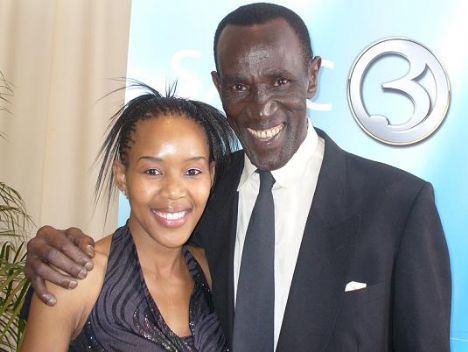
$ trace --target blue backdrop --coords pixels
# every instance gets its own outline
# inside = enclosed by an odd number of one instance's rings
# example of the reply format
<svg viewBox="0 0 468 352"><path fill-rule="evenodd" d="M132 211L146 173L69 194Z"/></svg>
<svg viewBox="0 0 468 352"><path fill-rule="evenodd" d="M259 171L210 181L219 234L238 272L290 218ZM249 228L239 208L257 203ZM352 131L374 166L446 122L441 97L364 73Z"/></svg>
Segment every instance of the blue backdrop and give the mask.
<svg viewBox="0 0 468 352"><path fill-rule="evenodd" d="M365 157L391 164L428 180L434 185L437 204L446 234L451 258L453 282L452 331L452 351L468 351L468 279L467 275L468 238L465 234L468 227L468 186L464 183L468 178L468 149L465 144L468 128L468 99L462 99L468 95L468 47L465 42L468 37L468 3L463 0L429 1L415 1L395 0L390 2L376 1L314 0L291 0L287 1L272 1L289 7L302 16L311 34L314 54L322 56L323 62L318 94L310 106L309 114L314 125L325 130L342 148ZM452 89L452 99L449 112L444 123L434 135L420 143L404 147L389 146L376 141L363 132L353 118L347 103L346 89L347 79L354 60L365 47L381 38L401 36L413 39L425 45L436 55L448 73ZM180 0L176 3L164 1L133 0L128 69L128 76L148 83L158 89L164 90L168 82L178 80L178 95L199 99L222 108L209 74L214 68L212 53L212 40L218 21L229 12L248 1L225 1L221 2ZM369 111L386 115L396 124L412 115L413 105L410 100L401 95L383 93L379 84L401 77L408 69L408 62L393 56L382 60L369 70L363 92ZM119 223L124 223L128 215L128 203L121 197L120 202ZM429 75L425 85L431 92L431 80ZM128 92L128 99L134 93Z"/></svg>

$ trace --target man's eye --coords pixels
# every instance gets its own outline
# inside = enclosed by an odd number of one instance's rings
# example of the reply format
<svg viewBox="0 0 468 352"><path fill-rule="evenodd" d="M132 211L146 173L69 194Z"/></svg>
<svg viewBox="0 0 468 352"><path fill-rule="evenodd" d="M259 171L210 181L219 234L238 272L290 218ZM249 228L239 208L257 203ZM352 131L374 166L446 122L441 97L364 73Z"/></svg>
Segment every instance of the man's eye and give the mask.
<svg viewBox="0 0 468 352"><path fill-rule="evenodd" d="M157 169L151 168L153 169L148 169L144 171L144 173L150 176L156 176L161 175L161 172Z"/></svg>
<svg viewBox="0 0 468 352"><path fill-rule="evenodd" d="M247 90L247 86L243 84L239 83L238 83L231 85L231 89L234 91L245 91Z"/></svg>
<svg viewBox="0 0 468 352"><path fill-rule="evenodd" d="M289 80L285 78L280 78L278 79L274 82L274 86L282 86L290 82L289 81Z"/></svg>
<svg viewBox="0 0 468 352"><path fill-rule="evenodd" d="M189 176L195 176L201 174L201 170L195 168L191 168L186 171L186 174Z"/></svg>

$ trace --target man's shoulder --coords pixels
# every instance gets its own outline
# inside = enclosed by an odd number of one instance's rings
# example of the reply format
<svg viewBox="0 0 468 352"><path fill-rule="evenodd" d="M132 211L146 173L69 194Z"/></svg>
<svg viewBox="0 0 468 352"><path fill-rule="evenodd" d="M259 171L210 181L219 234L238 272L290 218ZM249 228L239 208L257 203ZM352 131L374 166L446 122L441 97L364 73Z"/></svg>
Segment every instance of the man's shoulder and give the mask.
<svg viewBox="0 0 468 352"><path fill-rule="evenodd" d="M323 131L318 130L319 135L325 140L325 154L330 156L324 158L324 162L329 162L335 165L344 164L337 168L345 173L347 178L356 182L360 181L369 186L376 184L384 187L396 184L406 185L409 187L420 187L427 182L407 171L394 166L389 165L385 163L369 159L352 153L342 149Z"/></svg>
<svg viewBox="0 0 468 352"><path fill-rule="evenodd" d="M325 151L321 171L322 176L333 180L333 185L337 190L341 189L356 202L353 206L360 206L357 204L374 204L375 201L401 205L406 204L411 204L420 192L428 183L422 179L408 172L393 166L377 161L371 160L344 150L339 147L325 132L318 130L318 135L325 140Z"/></svg>
<svg viewBox="0 0 468 352"><path fill-rule="evenodd" d="M416 184L423 183L426 181L409 172L394 166L378 161L369 159L346 151L344 151L346 156L347 164L346 166L351 174L356 173L365 178L382 178L385 180L403 180L410 183L414 183Z"/></svg>
<svg viewBox="0 0 468 352"><path fill-rule="evenodd" d="M348 182L348 187L354 190L354 194L360 193L359 198L369 203L371 199L379 199L388 202L393 202L402 206L407 203L411 204L428 182L406 171L384 163L372 160L347 152L345 152L346 156L346 170Z"/></svg>

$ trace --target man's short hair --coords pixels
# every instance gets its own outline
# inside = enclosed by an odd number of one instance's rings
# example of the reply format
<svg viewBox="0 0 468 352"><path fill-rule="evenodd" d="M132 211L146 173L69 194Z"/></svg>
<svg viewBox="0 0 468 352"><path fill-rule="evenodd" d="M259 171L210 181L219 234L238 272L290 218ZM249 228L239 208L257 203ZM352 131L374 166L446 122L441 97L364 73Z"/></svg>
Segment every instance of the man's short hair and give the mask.
<svg viewBox="0 0 468 352"><path fill-rule="evenodd" d="M304 22L301 17L291 10L283 6L269 3L254 3L239 7L224 17L219 24L215 33L213 49L216 68L218 69L217 45L222 31L228 25L250 26L258 24L264 24L272 20L280 18L284 19L297 35L302 49L305 63L308 63L313 57L311 42L308 30Z"/></svg>

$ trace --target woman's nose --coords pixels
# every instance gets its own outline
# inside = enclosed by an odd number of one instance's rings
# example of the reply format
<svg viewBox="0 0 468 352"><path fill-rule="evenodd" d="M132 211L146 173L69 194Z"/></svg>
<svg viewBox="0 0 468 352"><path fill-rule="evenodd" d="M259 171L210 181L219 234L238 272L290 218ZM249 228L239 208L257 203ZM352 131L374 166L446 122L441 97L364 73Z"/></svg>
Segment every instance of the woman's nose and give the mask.
<svg viewBox="0 0 468 352"><path fill-rule="evenodd" d="M186 188L184 183L182 177L177 176L173 175L166 175L164 182L162 191L165 196L169 199L178 199L184 196L185 194Z"/></svg>

